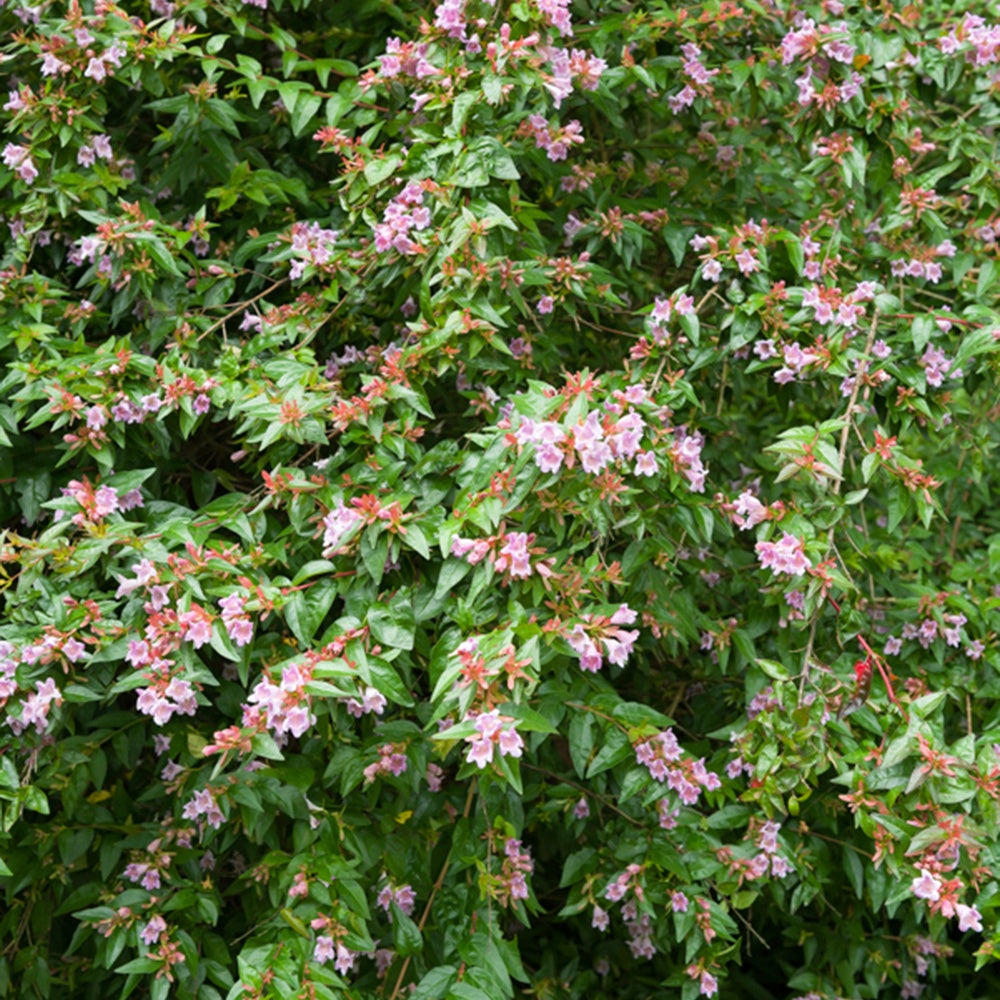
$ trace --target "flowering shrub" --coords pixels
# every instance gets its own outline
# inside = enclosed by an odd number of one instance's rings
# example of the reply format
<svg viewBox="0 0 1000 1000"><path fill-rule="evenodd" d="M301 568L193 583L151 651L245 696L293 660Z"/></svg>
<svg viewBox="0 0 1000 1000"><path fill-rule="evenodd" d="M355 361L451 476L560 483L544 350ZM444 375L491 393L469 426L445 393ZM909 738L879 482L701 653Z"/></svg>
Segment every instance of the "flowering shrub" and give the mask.
<svg viewBox="0 0 1000 1000"><path fill-rule="evenodd" d="M515 996L970 997L996 993L998 891L1000 535L995 486L1000 190L995 166L1000 25L957 4L601 4L580 0L446 0L435 6L272 0L152 0L147 4L8 1L0 6L4 79L0 284L0 992L33 996L503 998Z"/></svg>

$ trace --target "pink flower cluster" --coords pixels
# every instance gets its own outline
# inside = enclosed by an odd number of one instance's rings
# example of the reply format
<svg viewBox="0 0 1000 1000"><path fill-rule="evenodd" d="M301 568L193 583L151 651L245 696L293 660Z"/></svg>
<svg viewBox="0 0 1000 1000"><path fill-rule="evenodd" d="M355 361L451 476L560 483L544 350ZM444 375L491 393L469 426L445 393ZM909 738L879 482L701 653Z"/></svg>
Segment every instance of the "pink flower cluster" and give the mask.
<svg viewBox="0 0 1000 1000"><path fill-rule="evenodd" d="M814 103L823 109L847 102L859 94L864 81L860 74L852 70L856 47L843 40L849 29L845 23L817 26L815 22L799 13L796 17L796 26L787 33L781 43L783 65L789 65L798 58L807 62L805 73L795 81L799 90L798 103L805 108ZM839 85L829 74L834 63L840 63L849 69L849 75Z"/></svg>
<svg viewBox="0 0 1000 1000"><path fill-rule="evenodd" d="M481 713L475 718L476 733L465 738L470 745L466 759L469 763L475 763L481 770L494 760L494 746L499 748L501 756L521 757L523 748L523 740L516 730L516 721L509 717L500 715L497 709Z"/></svg>
<svg viewBox="0 0 1000 1000"><path fill-rule="evenodd" d="M30 186L38 176L38 171L27 147L12 143L8 143L1 154L4 165L16 172L19 177Z"/></svg>
<svg viewBox="0 0 1000 1000"><path fill-rule="evenodd" d="M151 716L157 725L164 725L175 714L192 716L196 714L197 706L196 694L190 682L172 675L169 669L171 665L168 661L160 660L161 666L157 666L152 661L145 675L150 681L150 686L138 690L137 707L141 713Z"/></svg>
<svg viewBox="0 0 1000 1000"><path fill-rule="evenodd" d="M427 56L429 47L427 43L402 42L398 37L390 37L386 44L386 52L379 57L380 63L379 75L386 80L401 76L421 80L431 76L437 75L440 71L428 61Z"/></svg>
<svg viewBox="0 0 1000 1000"><path fill-rule="evenodd" d="M756 837L756 845L759 849L760 853L751 860L747 875L751 878L759 878L764 876L770 867L771 875L778 878L783 878L793 869L787 859L779 854L779 844L777 838L781 823L771 820L767 820L761 826Z"/></svg>
<svg viewBox="0 0 1000 1000"><path fill-rule="evenodd" d="M552 575L552 559L544 560L536 557L545 550L540 547L531 547L536 535L522 532L506 532L501 525L501 531L496 535L477 540L456 536L452 539L450 552L454 556L465 559L471 565L476 565L487 557L497 570L504 574L505 578L527 579L535 572L545 580ZM537 559L532 564L532 555Z"/></svg>
<svg viewBox="0 0 1000 1000"><path fill-rule="evenodd" d="M293 663L283 668L280 683L274 684L266 674L255 686L243 708L242 726L271 729L279 746L287 741L288 735L300 738L317 720L311 709L311 699L305 688L311 677L311 670L302 663Z"/></svg>
<svg viewBox="0 0 1000 1000"><path fill-rule="evenodd" d="M213 378L205 379L200 383L188 374L183 374L170 381L164 380L165 397L159 391L143 394L137 403L123 391L119 391L109 409L106 403L94 403L89 406L77 395L64 391L54 396L49 411L54 414L66 414L74 429L62 437L73 449L89 445L98 449L102 448L107 439L106 427L110 417L116 422L129 425L142 423L156 415L165 405L170 409L180 408L183 399L192 398L191 407L196 416L209 412L211 401L208 393L219 385ZM135 489L128 494L129 501L124 509L141 505L141 494ZM128 365L126 361L113 363L108 370L108 374L122 374ZM79 263L79 259L74 257L74 252L69 255L70 262Z"/></svg>
<svg viewBox="0 0 1000 1000"><path fill-rule="evenodd" d="M689 315L694 313L694 302L693 297L685 293L677 293L666 299L657 297L654 301L654 306L648 318L648 328L655 344L662 344L666 342L668 334L666 328L673 314L682 315Z"/></svg>
<svg viewBox="0 0 1000 1000"><path fill-rule="evenodd" d="M353 971L358 955L326 935L321 935L317 937L312 958L322 965L334 958L334 967L341 976ZM312 922L314 927L320 921L320 926L324 926L324 918L318 918Z"/></svg>
<svg viewBox="0 0 1000 1000"><path fill-rule="evenodd" d="M679 93L668 98L669 109L676 115L686 108L691 107L699 94L706 96L711 94L711 79L719 73L719 69L708 70L701 61L702 50L695 43L688 43L681 46L683 60L682 71L686 79L685 85Z"/></svg>
<svg viewBox="0 0 1000 1000"><path fill-rule="evenodd" d="M651 916L647 913L640 913L636 900L630 900L622 906L622 917L629 935L628 945L633 958L638 959L652 959L657 951L652 939L653 927Z"/></svg>
<svg viewBox="0 0 1000 1000"><path fill-rule="evenodd" d="M238 646L246 646L253 638L253 624L245 609L245 597L237 593L232 593L218 602L222 612L222 621L231 640Z"/></svg>
<svg viewBox="0 0 1000 1000"><path fill-rule="evenodd" d="M934 284L941 280L943 273L941 265L935 262L926 263L916 258L908 259L894 259L890 264L890 273L895 277L902 277L906 276L925 279Z"/></svg>
<svg viewBox="0 0 1000 1000"><path fill-rule="evenodd" d="M377 903L386 913L390 913L391 922L391 906L394 902L405 915L409 916L412 912L415 904L416 898L414 891L408 883L397 888L388 883L380 891L377 897Z"/></svg>
<svg viewBox="0 0 1000 1000"><path fill-rule="evenodd" d="M774 375L774 381L782 385L795 381L803 372L806 368L816 363L819 359L819 355L808 348L804 349L798 344L793 342L783 345L782 352L783 365ZM764 359L767 349L766 345L771 344L769 340L755 343L755 352Z"/></svg>
<svg viewBox="0 0 1000 1000"><path fill-rule="evenodd" d="M134 508L143 506L143 499L140 489L134 489L121 496L114 487L105 485L95 486L85 478L81 481L71 480L67 486L61 489L63 496L71 497L83 509L71 517L73 525L82 526L87 523L97 523L113 513L125 512ZM54 520L61 520L64 512L56 510Z"/></svg>
<svg viewBox="0 0 1000 1000"><path fill-rule="evenodd" d="M800 576L813 566L805 553L804 542L788 532L783 532L780 542L759 541L754 548L763 569L771 569L775 572L795 576Z"/></svg>
<svg viewBox="0 0 1000 1000"><path fill-rule="evenodd" d="M534 0L535 5L547 24L557 29L563 37L572 34L571 16L569 12L570 0Z"/></svg>
<svg viewBox="0 0 1000 1000"><path fill-rule="evenodd" d="M674 442L670 449L670 456L675 469L686 479L692 492L704 492L708 470L702 461L701 454L704 444L704 437L698 432L689 433L685 427L674 428Z"/></svg>
<svg viewBox="0 0 1000 1000"><path fill-rule="evenodd" d="M533 114L523 123L520 130L535 141L536 148L545 150L549 161L556 162L565 160L573 145L584 143L582 128L578 120L571 120L566 126L552 125L541 115Z"/></svg>
<svg viewBox="0 0 1000 1000"><path fill-rule="evenodd" d="M379 756L377 760L366 766L363 772L365 784L370 784L378 777L386 774L398 776L406 772L408 765L408 759L405 752L405 743L388 743L379 746L378 751Z"/></svg>
<svg viewBox="0 0 1000 1000"><path fill-rule="evenodd" d="M124 875L130 882L139 884L149 892L161 888L163 872L161 869L163 860L169 861L170 855L157 858L158 863L142 862L133 862L128 864L124 871Z"/></svg>
<svg viewBox="0 0 1000 1000"><path fill-rule="evenodd" d="M167 924L163 917L157 914L152 917L144 926L140 932L140 938L146 945L150 946L159 941L162 935L166 934L167 930Z"/></svg>
<svg viewBox="0 0 1000 1000"><path fill-rule="evenodd" d="M697 980L699 985L699 995L711 997L715 995L718 991L718 979L699 964L693 964L687 967L686 972L692 980Z"/></svg>
<svg viewBox="0 0 1000 1000"><path fill-rule="evenodd" d="M533 542L535 535L522 532L506 532L502 538L503 544L494 562L495 569L503 573L509 573L512 578L526 578L532 575L532 568L528 546ZM548 568L540 564L538 568L541 576L548 575Z"/></svg>
<svg viewBox="0 0 1000 1000"><path fill-rule="evenodd" d="M111 408L111 416L115 421L126 424L138 424L159 411L163 404L163 400L159 393L145 394L137 404L122 392ZM88 416L88 428L95 429L92 422ZM97 407L90 407L91 411Z"/></svg>
<svg viewBox="0 0 1000 1000"><path fill-rule="evenodd" d="M325 515L321 522L324 528L323 543L323 556L328 556L337 550L343 541L356 525L362 520L361 516L356 510L346 507L342 501L338 501L337 506Z"/></svg>
<svg viewBox="0 0 1000 1000"><path fill-rule="evenodd" d="M939 39L938 46L944 54L953 54L968 44L965 54L966 61L977 67L994 65L1000 62L1000 24L988 22L978 14L966 13L960 25L951 29L946 35Z"/></svg>
<svg viewBox="0 0 1000 1000"><path fill-rule="evenodd" d="M782 60L783 65L790 65L796 58L811 59L817 56L821 51L829 58L846 65L852 64L856 51L855 47L845 42L841 36L847 34L848 28L846 23L828 26L824 25L819 26L811 19L798 14L796 27L787 32L781 42Z"/></svg>
<svg viewBox="0 0 1000 1000"><path fill-rule="evenodd" d="M552 70L551 76L546 79L544 85L552 96L556 108L560 108L562 100L572 94L574 82L583 90L596 90L607 64L605 60L591 55L584 50L559 48L544 50Z"/></svg>
<svg viewBox="0 0 1000 1000"><path fill-rule="evenodd" d="M116 43L105 50L101 56L94 56L90 58L83 75L93 80L97 83L101 83L109 76L113 76L112 67L116 68L120 67L122 58L126 54L126 50Z"/></svg>
<svg viewBox="0 0 1000 1000"><path fill-rule="evenodd" d="M742 530L748 530L768 519L771 513L770 508L764 505L751 490L744 490L738 497L732 508L732 515L733 523Z"/></svg>
<svg viewBox="0 0 1000 1000"><path fill-rule="evenodd" d="M534 460L543 473L559 472L565 461L568 465L578 460L583 471L596 476L615 462L634 461L633 473L648 477L656 474L659 469L655 453L640 446L647 427L644 417L632 408L623 414L620 404L611 403L603 418L598 411L592 411L567 433L559 423L552 421L537 421L523 416L513 438L519 445L533 444L535 449ZM630 401L645 401L645 393L641 386L632 386L625 394ZM691 468L690 453L683 451L683 441L677 447L677 456L683 468Z"/></svg>
<svg viewBox="0 0 1000 1000"><path fill-rule="evenodd" d="M698 760L685 756L672 730L669 728L635 745L636 761L647 768L651 776L658 782L665 782L676 793L683 804L691 806L697 803L702 789L712 791L721 787L721 782L717 774L706 769L703 758Z"/></svg>
<svg viewBox="0 0 1000 1000"><path fill-rule="evenodd" d="M149 593L148 610L159 611L165 607L169 596L169 585L160 583L159 569L149 560L144 558L131 568L135 575L133 579L120 574L116 576L119 584L115 595L117 599L129 596L141 587ZM141 646L133 644L127 657L134 666L139 666L149 662L150 653L144 642Z"/></svg>
<svg viewBox="0 0 1000 1000"><path fill-rule="evenodd" d="M346 707L349 713L357 718L361 717L365 714L373 713L377 715L382 715L387 703L385 696L369 684L365 689L360 701L355 698L349 698L346 703Z"/></svg>
<svg viewBox="0 0 1000 1000"><path fill-rule="evenodd" d="M381 222L374 226L374 243L376 251L383 252L392 248L404 255L412 255L421 250L420 244L413 239L413 233L425 230L431 225L431 210L423 204L425 189L424 182L410 181L399 194L392 199L386 208Z"/></svg>
<svg viewBox="0 0 1000 1000"><path fill-rule="evenodd" d="M8 714L6 722L17 736L34 724L36 732L40 734L47 728L49 714L53 704L60 705L63 699L60 691L53 678L47 678L43 681L37 682L34 691L22 702L20 718ZM7 700L2 691L15 689L13 661L7 661L11 668L8 673L5 663L4 675L0 680L0 696Z"/></svg>
<svg viewBox="0 0 1000 1000"><path fill-rule="evenodd" d="M863 303L874 299L878 286L872 281L862 281L853 290L845 295L837 288L825 288L814 284L807 288L802 300L802 305L813 309L814 321L821 324L837 323L851 329L855 328L860 320L864 317L865 311ZM809 260L805 265L804 270L810 270L810 265L818 262Z"/></svg>
<svg viewBox="0 0 1000 1000"><path fill-rule="evenodd" d="M956 893L961 884L958 880L943 881L927 868L917 867L919 875L911 881L911 891L916 898L930 902L932 911L939 910L944 917L957 916L959 923L959 931L964 933L969 930L980 932L984 929L981 921L982 915L975 905L971 906L957 902Z"/></svg>
<svg viewBox="0 0 1000 1000"><path fill-rule="evenodd" d="M632 652L640 630L626 630L620 626L635 623L637 613L623 603L610 617L591 614L583 615L567 636L567 642L580 658L581 670L596 673L603 665L605 656L612 665L624 666Z"/></svg>
<svg viewBox="0 0 1000 1000"><path fill-rule="evenodd" d="M296 222L291 227L291 248L296 257L290 265L289 276L294 281L303 275L307 266L323 267L330 262L335 242L339 236L339 231L324 228L315 222Z"/></svg>
<svg viewBox="0 0 1000 1000"><path fill-rule="evenodd" d="M497 898L501 905L505 906L516 900L525 900L530 896L526 877L533 872L533 861L529 851L523 847L522 842L514 838L508 838L504 845L504 857L497 887Z"/></svg>
<svg viewBox="0 0 1000 1000"><path fill-rule="evenodd" d="M435 9L435 17L434 26L444 31L449 37L459 40L466 41L466 23L465 14L466 0L443 0Z"/></svg>
<svg viewBox="0 0 1000 1000"><path fill-rule="evenodd" d="M194 796L185 804L182 814L184 818L196 821L204 816L207 823L214 829L218 829L222 824L225 818L218 804L215 793L209 787L195 792Z"/></svg>
<svg viewBox="0 0 1000 1000"><path fill-rule="evenodd" d="M604 898L613 902L621 901L631 889L638 901L644 900L644 889L639 878L643 868L638 864L632 863L612 881L604 891ZM599 925L598 920L595 906L595 926Z"/></svg>
<svg viewBox="0 0 1000 1000"><path fill-rule="evenodd" d="M192 603L191 607L177 615L177 622L181 639L191 642L197 650L211 641L213 620L211 613L199 605Z"/></svg>
<svg viewBox="0 0 1000 1000"><path fill-rule="evenodd" d="M108 160L113 159L113 152L109 136L100 134L93 137L91 143L81 146L77 154L77 163L82 166L92 166L97 159Z"/></svg>
<svg viewBox="0 0 1000 1000"><path fill-rule="evenodd" d="M953 360L946 355L940 348L928 344L918 363L924 368L926 384L930 387L940 387L947 377L959 379L963 377L963 371L958 368L952 370Z"/></svg>
<svg viewBox="0 0 1000 1000"><path fill-rule="evenodd" d="M197 707L196 693L190 682L177 676L177 666L169 657L185 641L190 641L196 649L210 641L212 633L212 614L194 602L187 611L179 612L168 607L170 585L161 583L158 569L149 559L143 559L133 567L135 578L119 575L118 598L129 596L141 587L147 592L149 598L142 607L149 617L143 638L131 639L125 658L135 670L141 669L149 685L137 691L137 706L140 712L151 716L158 725L163 725L175 714L194 715Z"/></svg>

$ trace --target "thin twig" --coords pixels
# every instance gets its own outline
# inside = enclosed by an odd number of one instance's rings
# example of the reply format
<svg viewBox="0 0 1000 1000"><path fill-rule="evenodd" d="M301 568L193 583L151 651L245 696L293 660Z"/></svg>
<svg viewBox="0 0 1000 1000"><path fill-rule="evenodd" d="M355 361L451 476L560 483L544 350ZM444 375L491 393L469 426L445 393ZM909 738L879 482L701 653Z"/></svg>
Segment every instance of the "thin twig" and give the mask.
<svg viewBox="0 0 1000 1000"><path fill-rule="evenodd" d="M846 410L844 427L842 428L838 451L839 474L833 483L832 492L834 496L839 495L842 485L847 446L853 421L853 412L867 372L870 354L878 324L879 314L876 310L872 317L861 361L855 374L854 382ZM799 686L799 702L802 702L810 672L810 666L819 619L819 607L812 618ZM835 526L830 526L827 538L827 553L834 547ZM868 398L868 389L866 385L864 399Z"/></svg>
<svg viewBox="0 0 1000 1000"><path fill-rule="evenodd" d="M430 913L436 894L441 888L450 866L450 851L449 851L429 895L418 924L418 929L422 932ZM395 1000L401 989L411 956L407 955L404 960L389 1000ZM470 783L462 818L467 819L470 813L476 790L477 783L474 778Z"/></svg>
<svg viewBox="0 0 1000 1000"><path fill-rule="evenodd" d="M282 278L272 284L269 288L247 300L241 303L235 308L213 323L198 337L196 342L200 342L213 331L240 312L245 311L248 306L270 294L282 285L288 282L288 278Z"/></svg>

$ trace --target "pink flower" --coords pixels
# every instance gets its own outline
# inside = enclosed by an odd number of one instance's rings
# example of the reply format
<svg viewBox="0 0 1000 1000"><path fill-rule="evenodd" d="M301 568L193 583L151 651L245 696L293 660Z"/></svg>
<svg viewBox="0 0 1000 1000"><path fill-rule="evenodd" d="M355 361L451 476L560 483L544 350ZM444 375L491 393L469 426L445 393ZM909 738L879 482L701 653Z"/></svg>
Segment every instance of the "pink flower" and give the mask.
<svg viewBox="0 0 1000 1000"><path fill-rule="evenodd" d="M936 902L940 897L940 892L942 885L941 881L934 876L927 870L922 868L918 868L921 874L918 878L913 879L911 886L912 893L918 898Z"/></svg>
<svg viewBox="0 0 1000 1000"><path fill-rule="evenodd" d="M241 647L247 645L252 640L253 634L253 625L249 618L242 618L230 619L225 621L227 632L234 644Z"/></svg>
<svg viewBox="0 0 1000 1000"><path fill-rule="evenodd" d="M767 518L768 510L750 490L744 490L739 496L734 505L734 523L743 530L748 530L763 522Z"/></svg>
<svg viewBox="0 0 1000 1000"><path fill-rule="evenodd" d="M375 688L369 685L365 689L362 706L364 712L379 715L383 713L387 703L385 696Z"/></svg>
<svg viewBox="0 0 1000 1000"><path fill-rule="evenodd" d="M333 939L327 936L319 936L317 938L313 956L314 960L322 964L335 957L336 949Z"/></svg>
<svg viewBox="0 0 1000 1000"><path fill-rule="evenodd" d="M353 970L357 956L343 945L337 944L337 955L335 963L335 968L338 973L344 975Z"/></svg>
<svg viewBox="0 0 1000 1000"><path fill-rule="evenodd" d="M166 931L167 927L165 920L160 915L156 915L149 920L140 932L140 937L143 942L151 947L159 938L162 933Z"/></svg>
<svg viewBox="0 0 1000 1000"><path fill-rule="evenodd" d="M88 65L83 75L92 79L98 83L103 82L107 75L107 70L102 59L94 57L89 60Z"/></svg>
<svg viewBox="0 0 1000 1000"><path fill-rule="evenodd" d="M955 903L955 910L959 920L959 931L964 932L971 930L978 932L982 932L983 928L981 920L982 915L978 910L976 906L969 906L959 903Z"/></svg>

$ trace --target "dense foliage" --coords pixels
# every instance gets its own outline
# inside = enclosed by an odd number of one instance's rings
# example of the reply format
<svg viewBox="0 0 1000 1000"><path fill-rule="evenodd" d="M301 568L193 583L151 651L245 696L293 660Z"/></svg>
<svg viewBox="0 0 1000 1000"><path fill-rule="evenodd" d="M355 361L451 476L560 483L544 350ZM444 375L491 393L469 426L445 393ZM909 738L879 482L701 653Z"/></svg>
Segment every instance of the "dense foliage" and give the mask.
<svg viewBox="0 0 1000 1000"><path fill-rule="evenodd" d="M537 998L995 996L1000 809L1000 521L996 465L1000 31L981 4L664 2L280 0L152 0L148 3L7 0L0 7L3 75L0 296L0 993L31 997L230 997Z"/></svg>

